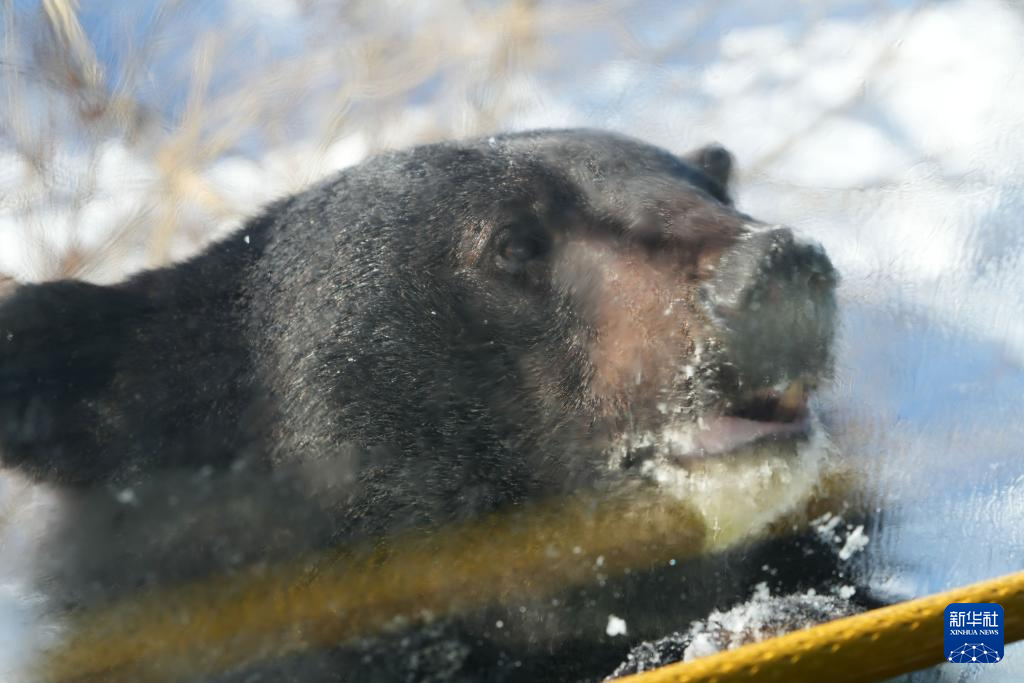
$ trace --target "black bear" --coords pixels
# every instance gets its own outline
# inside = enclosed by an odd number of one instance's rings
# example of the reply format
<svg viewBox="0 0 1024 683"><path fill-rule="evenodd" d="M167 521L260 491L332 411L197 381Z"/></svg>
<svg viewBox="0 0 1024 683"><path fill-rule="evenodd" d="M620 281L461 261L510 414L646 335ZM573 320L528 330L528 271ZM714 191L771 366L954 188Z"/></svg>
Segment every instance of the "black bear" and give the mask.
<svg viewBox="0 0 1024 683"><path fill-rule="evenodd" d="M341 544L458 523L583 490L612 490L644 481L692 498L717 531L731 513L759 517L750 528L768 529L783 513L804 505L823 477L824 437L807 407L808 395L829 376L835 323L835 270L820 247L735 210L730 196L731 154L715 145L682 157L623 136L587 129L510 134L383 154L270 207L194 259L107 287L71 281L19 287L0 304L0 464L60 490L71 511L57 524L40 571L58 607L88 607L137 591ZM750 591L752 568L770 562L795 566L796 586L818 582L829 572L799 552L789 559L772 543L771 550L729 551L722 560L694 559L685 578L620 577L553 604L540 622L516 621L528 634L516 640L513 615L478 625L437 620L403 635L368 636L321 654L258 664L284 680L597 679L613 670L635 639L656 637ZM696 479L698 472L717 477L717 494ZM612 622L613 609L628 627L629 639ZM665 608L667 593L688 607Z"/></svg>

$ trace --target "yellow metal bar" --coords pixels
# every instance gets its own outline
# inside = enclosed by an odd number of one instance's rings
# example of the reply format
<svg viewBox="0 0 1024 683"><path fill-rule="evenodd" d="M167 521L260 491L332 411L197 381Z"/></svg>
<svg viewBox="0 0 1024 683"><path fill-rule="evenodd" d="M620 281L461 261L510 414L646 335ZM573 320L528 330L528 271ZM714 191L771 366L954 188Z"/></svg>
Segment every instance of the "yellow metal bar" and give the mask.
<svg viewBox="0 0 1024 683"><path fill-rule="evenodd" d="M356 638L517 600L557 595L561 591L667 562L726 550L755 538L790 533L825 511L836 511L849 497L851 483L847 471L822 467L801 478L781 463L757 486L714 463L708 465L719 486L703 488L693 500L661 495L656 487L621 485L614 491L590 491L442 528L412 531L365 546L301 558L280 566L257 567L183 586L162 589L71 617L59 646L42 656L32 679L42 683L191 680L202 675L344 642ZM757 495L737 495L752 488Z"/></svg>
<svg viewBox="0 0 1024 683"><path fill-rule="evenodd" d="M373 634L520 598L539 597L657 563L723 551L750 538L791 531L847 497L851 484L842 471L831 471L793 500L793 477L774 477L745 510L735 491L724 487L718 497L697 497L701 505L656 494L649 489L629 487L617 493L593 492L439 529L414 531L370 546L310 557L283 566L255 568L177 588L165 589L74 617L67 628L68 637L41 661L33 679L44 683L184 680ZM1006 642L1024 638L1024 572L858 615L691 662L677 664L622 679L626 683L733 683L741 681L815 682L878 681L943 661L943 611L952 602L996 602L1004 606ZM767 507L781 514L774 518L755 515Z"/></svg>
<svg viewBox="0 0 1024 683"><path fill-rule="evenodd" d="M689 662L680 663L618 679L617 683L737 683L741 682L830 683L879 681L943 662L944 609L951 603L995 602L1003 606L1005 615L1004 636L1007 642L1024 639L1024 571L957 589L871 611ZM984 665L997 675L1001 663Z"/></svg>

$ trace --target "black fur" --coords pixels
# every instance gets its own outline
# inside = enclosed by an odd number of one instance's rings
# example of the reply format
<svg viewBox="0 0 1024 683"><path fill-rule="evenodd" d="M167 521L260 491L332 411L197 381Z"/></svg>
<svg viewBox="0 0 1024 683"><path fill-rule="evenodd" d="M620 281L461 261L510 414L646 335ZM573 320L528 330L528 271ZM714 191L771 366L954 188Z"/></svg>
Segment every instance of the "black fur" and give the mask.
<svg viewBox="0 0 1024 683"><path fill-rule="evenodd" d="M726 151L711 147L686 160L624 137L590 131L551 131L435 145L380 156L269 208L223 241L186 263L138 275L115 287L62 282L23 287L0 305L0 455L3 465L63 487L72 508L50 546L49 585L67 604L85 604L137 589L413 526L441 524L616 478L595 446L601 435L593 399L582 389L592 379L585 346L596 334L590 317L595 303L552 288L529 257L546 246L531 225L572 225L599 238L649 241L651 221L674 211L673 238L696 249L713 238L699 231L717 223L739 225L749 219L732 209L728 189L732 160ZM448 679L600 678L622 660L628 641L604 638L600 624L611 608L656 611L667 586L664 576L610 587L602 602L584 594L574 597L580 634L518 653L452 623L414 635L416 655L394 657L393 645L280 663L276 680L363 680L428 679L443 668L429 653L459 664ZM630 633L639 636L664 633L742 593L752 578L745 567L764 558L746 553L697 567L686 590L690 607ZM800 580L813 585L821 575L806 562ZM484 254L469 265L473 248Z"/></svg>
<svg viewBox="0 0 1024 683"><path fill-rule="evenodd" d="M523 213L557 222L571 213L607 230L639 223L661 196L684 189L712 204L727 201L724 187L692 165L662 151L625 138L586 130L514 135L467 143L443 144L381 156L272 207L225 240L187 263L142 274L112 288L65 282L24 287L0 307L1 444L5 463L39 478L74 484L135 481L151 472L172 467L225 467L240 457L274 461L313 458L349 445L381 448L397 460L383 467L391 497L401 496L403 479L434 483L440 500L403 502L429 518L455 498L481 509L525 497L566 475L565 466L577 474L593 463L529 461L538 452L558 447L567 410L552 412L522 376L523 357L541 348L572 393L582 381L571 373L584 370L568 337L586 325L560 299L535 292L521 282L468 271L456 259L460 239L486 223L515 222ZM444 462L442 479L432 477L437 457Z"/></svg>

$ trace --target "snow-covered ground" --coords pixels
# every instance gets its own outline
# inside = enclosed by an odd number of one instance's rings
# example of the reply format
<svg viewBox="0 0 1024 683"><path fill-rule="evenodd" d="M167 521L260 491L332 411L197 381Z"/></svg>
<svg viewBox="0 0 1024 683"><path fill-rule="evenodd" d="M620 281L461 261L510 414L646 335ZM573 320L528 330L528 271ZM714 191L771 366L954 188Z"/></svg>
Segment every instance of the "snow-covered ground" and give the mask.
<svg viewBox="0 0 1024 683"><path fill-rule="evenodd" d="M137 81L134 138L122 122L81 132L66 99L44 88L22 87L27 76L8 68L3 84L22 93L0 138L0 271L32 279L68 272L101 281L188 253L268 200L385 147L501 129L581 125L615 129L681 152L711 139L725 143L740 159L739 206L763 220L789 224L822 240L842 274L843 328L838 377L821 404L840 447L862 464L878 493L886 525L869 531L862 572L874 586L897 598L918 595L1020 569L1024 561L1024 425L1018 401L1024 393L1024 140L1024 5L993 0L781 2L555 4L528 11L521 5L366 3L331 30L302 11L299 3L222 1L166 19L171 42ZM16 582L17 564L45 507L45 493L24 493L0 544L0 669L22 655L33 607ZM99 1L80 16L106 85L131 64L117 31L140 42L144 30ZM376 36L394 51L418 49L417 58L380 65L366 61L362 47L322 52L344 36ZM976 681L1024 680L1024 647L1013 647L1000 665L973 670ZM296 60L314 74L301 105L284 102ZM7 54L28 55L29 19L4 41ZM247 38L203 48L203 36L244 26ZM216 94L229 93L254 116L236 122ZM349 69L380 81L376 90L363 81L338 100ZM15 500L16 481L0 481L0 513ZM209 103L196 95L195 82L208 83ZM259 128L270 117L281 130ZM43 129L56 136L36 145ZM44 172L28 161L44 158Z"/></svg>

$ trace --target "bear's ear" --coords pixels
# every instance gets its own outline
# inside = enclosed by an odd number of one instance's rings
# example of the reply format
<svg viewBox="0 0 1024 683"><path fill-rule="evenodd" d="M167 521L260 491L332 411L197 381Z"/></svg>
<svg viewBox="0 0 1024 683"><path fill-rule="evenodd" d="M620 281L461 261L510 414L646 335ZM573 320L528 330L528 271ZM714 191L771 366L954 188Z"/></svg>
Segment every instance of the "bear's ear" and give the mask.
<svg viewBox="0 0 1024 683"><path fill-rule="evenodd" d="M698 167L710 178L716 181L727 194L734 166L734 157L727 149L718 144L709 144L687 154L684 158Z"/></svg>

